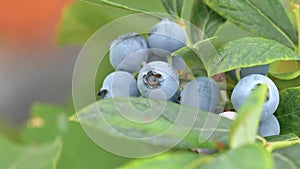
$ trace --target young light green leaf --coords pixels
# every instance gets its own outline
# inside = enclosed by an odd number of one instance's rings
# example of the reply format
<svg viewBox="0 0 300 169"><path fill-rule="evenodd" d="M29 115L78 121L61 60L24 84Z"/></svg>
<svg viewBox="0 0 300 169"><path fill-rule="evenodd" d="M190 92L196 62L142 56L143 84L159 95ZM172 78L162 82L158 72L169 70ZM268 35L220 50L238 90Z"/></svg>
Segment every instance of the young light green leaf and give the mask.
<svg viewBox="0 0 300 169"><path fill-rule="evenodd" d="M279 43L275 41L262 38L252 37L245 37L247 38L242 38L228 43L221 47L218 51L218 55L211 55L205 57L207 64L209 76L216 74L229 71L238 68L249 67L268 64L278 60L300 60L300 58L294 51ZM201 48L197 50L201 51Z"/></svg>
<svg viewBox="0 0 300 169"><path fill-rule="evenodd" d="M262 110L263 104L264 104L267 92L267 86L265 85L260 85L250 94L243 104L239 110L237 110L237 118L233 123L231 130L229 139L230 147L233 148L237 148L247 144L255 143L258 128Z"/></svg>
<svg viewBox="0 0 300 169"><path fill-rule="evenodd" d="M44 144L54 139L58 136L61 137L63 143L64 143L57 169L65 169L69 168L76 169L89 168L93 168L96 166L101 166L104 168L115 168L119 166L128 161L129 159L116 156L100 148L88 137L80 125L75 124L68 121L69 114L61 107L56 106L49 104L36 103L31 107L30 117L27 123L27 125L23 133L23 140L28 144L32 144L37 145ZM97 160L100 158L106 159L108 160Z"/></svg>
<svg viewBox="0 0 300 169"><path fill-rule="evenodd" d="M281 134L294 133L297 135L300 135L300 122L299 124L300 118L300 88L299 86L297 87L289 88L284 90L280 92L280 101L279 106L275 113L274 114L277 118L280 124L281 132Z"/></svg>
<svg viewBox="0 0 300 169"><path fill-rule="evenodd" d="M172 14L170 15L181 17L182 11L184 0L161 0L162 3L165 8L169 14Z"/></svg>
<svg viewBox="0 0 300 169"><path fill-rule="evenodd" d="M203 129L202 127L209 113L185 106L163 101L144 98L135 98L133 97L128 100L128 98L118 97L120 98L105 99L95 102L83 109L71 118L74 121L79 122L83 125L92 129L100 133L106 134L115 139L127 141L121 133L126 133L126 136L137 138L151 138L149 139L142 139L138 142L148 145L164 147L174 146L179 149L188 149L198 147L211 148L215 148L218 143L226 144L228 140L229 126L232 124L230 120L223 118L219 119L219 126L215 128ZM199 142L199 135L202 130L211 133L211 139L201 144ZM139 118L135 120L130 120L119 114L124 111L131 118ZM152 117L147 116L153 114L163 113L153 121L151 121ZM210 113L213 116L219 117L218 115ZM144 122L136 122L136 120L141 120Z"/></svg>
<svg viewBox="0 0 300 169"><path fill-rule="evenodd" d="M42 169L56 169L57 167L58 161L60 160L60 156L62 147L62 143L61 139L57 138L54 142L50 143L48 143L38 146L31 146L19 145L12 142L11 142L3 137L0 137L0 147L1 151L0 156L0 168L3 169L20 169L18 168L27 169L31 169L35 168Z"/></svg>
<svg viewBox="0 0 300 169"><path fill-rule="evenodd" d="M197 167L197 168L202 169L255 169L273 169L274 167L272 158L262 145L256 144L248 144L236 149L229 150L229 151L223 154L222 154L207 164L206 165Z"/></svg>
<svg viewBox="0 0 300 169"><path fill-rule="evenodd" d="M222 16L229 20L231 22L251 32L267 38L275 40L285 45L290 48L293 48L297 42L297 37L296 32L279 0L266 1L262 0L231 0L227 1L211 0L204 0L207 5Z"/></svg>
<svg viewBox="0 0 300 169"><path fill-rule="evenodd" d="M170 168L175 169L182 169L197 159L201 158L201 155L194 153L186 151L180 151L176 152L171 152L165 153L155 157L144 159L140 159L134 160L118 168L121 169L139 169L144 168L142 169L155 168L159 168L166 169ZM174 165L174 162L176 162L176 165Z"/></svg>
<svg viewBox="0 0 300 169"><path fill-rule="evenodd" d="M216 13L209 8L202 0L197 0L199 1L194 1L191 16L191 23L195 25L197 27L191 27L192 37L193 42L195 42L201 40L205 38L204 35L207 37L211 37L215 35L216 33L224 23L225 23L226 19Z"/></svg>
<svg viewBox="0 0 300 169"><path fill-rule="evenodd" d="M282 149L276 150L276 151L272 153L273 159L274 157L275 167L277 169L283 169L281 168L288 169L300 169L299 153L300 151L300 144L296 144L296 145Z"/></svg>

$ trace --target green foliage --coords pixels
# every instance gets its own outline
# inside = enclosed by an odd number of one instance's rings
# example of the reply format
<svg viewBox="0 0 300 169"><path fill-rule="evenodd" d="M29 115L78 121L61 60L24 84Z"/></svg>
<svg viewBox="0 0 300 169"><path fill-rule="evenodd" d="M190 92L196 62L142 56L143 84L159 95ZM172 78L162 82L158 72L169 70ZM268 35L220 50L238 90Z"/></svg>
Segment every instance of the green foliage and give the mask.
<svg viewBox="0 0 300 169"><path fill-rule="evenodd" d="M52 140L58 136L61 137L64 146L63 146L57 168L60 169L71 168L73 169L94 168L97 166L101 166L107 168L114 168L124 163L128 159L116 156L109 153L105 151L99 147L91 140L87 136L83 130L80 125L75 124L68 122L69 115L63 108L51 105L45 104L39 104L37 103L32 106L29 120L26 128L23 134L23 138L26 143L36 145L43 144L50 140Z"/></svg>
<svg viewBox="0 0 300 169"><path fill-rule="evenodd" d="M197 1L194 1L193 6L191 17L191 23L195 25L198 30L191 30L192 32L192 38L193 42L195 42L201 39L204 39L204 37L198 37L197 35L199 35L199 31L201 31L201 32L200 36L203 35L201 36L211 37L215 35L216 33L221 27L225 22L226 20L213 11L201 0Z"/></svg>
<svg viewBox="0 0 300 169"><path fill-rule="evenodd" d="M0 137L0 150L1 148L0 157L0 168L3 169L56 169L58 164L63 144L60 138L55 139L55 141L37 146L38 145L30 146L19 145L12 142L1 136Z"/></svg>
<svg viewBox="0 0 300 169"><path fill-rule="evenodd" d="M184 0L161 0L162 3L168 13L174 16L176 16L181 17L182 13L183 3L184 5Z"/></svg>
<svg viewBox="0 0 300 169"><path fill-rule="evenodd" d="M287 46L288 47L293 48L297 43L297 39L296 32L279 0L266 1L256 0L231 0L227 1L211 0L204 0L207 5L222 16L227 19L231 22L251 32L264 37L275 40Z"/></svg>
<svg viewBox="0 0 300 169"><path fill-rule="evenodd" d="M164 133L159 137L154 142L152 139L146 140L148 139L140 140L146 144L154 146L166 146L173 145L178 149L187 149L197 147L212 148L216 148L218 142L222 142L226 143L227 139L228 139L225 133L229 133L230 121L224 118L220 119L219 126L216 128L208 129L212 134L212 140L201 144L199 142L198 137L208 115L208 112L204 112L199 110L169 102L162 101L143 98L125 98L119 97L121 98L107 99L101 100L90 105L71 117L72 121L76 121L87 127L93 128L95 130L100 133L106 133L113 137L112 138L121 140L125 138L117 132L125 133L129 136L138 138L151 137ZM147 112L147 114L154 114L160 111L164 112L154 121L150 123L136 123L125 118L119 114L121 110L130 114L129 111L138 116L137 111L133 108L137 108L140 112ZM175 124L176 118L180 118L182 115L186 116L184 124ZM139 119L146 122L150 117L142 115ZM188 135L183 138L178 145L178 139L189 131ZM172 127L171 131L163 133L168 129ZM214 114L211 115L219 117Z"/></svg>
<svg viewBox="0 0 300 169"><path fill-rule="evenodd" d="M221 155L202 167L198 167L201 169L222 169L227 168L248 169L273 169L273 160L263 146L255 144L249 144L233 150L230 150L224 154Z"/></svg>
<svg viewBox="0 0 300 169"><path fill-rule="evenodd" d="M78 169L109 168L182 168L191 169L195 168L206 169L240 168L245 169L275 169L287 168L300 169L299 157L300 147L299 115L300 75L300 49L299 41L300 23L296 18L300 16L297 12L297 6L286 8L289 15L296 15L288 17L284 8L279 0L230 0L226 1L210 0L187 1L181 0L154 0L150 2L146 0L113 0L80 0L75 2L64 11L57 39L60 44L82 44L101 27L114 20L126 15L138 13L157 18L156 14L148 12L161 12L165 9L191 36L186 46L171 54L177 56L182 56L190 69L188 73L198 76L207 76L211 77L234 69L269 64L270 68L269 75L280 90L280 104L275 114L279 121L281 128L281 135L264 138L257 136L257 132L261 111L267 91L266 85L262 85L253 91L239 110L236 121L229 120L212 113L173 103L151 99L139 98L122 98L104 99L92 103L75 114L60 107L44 104L36 104L32 106L30 117L22 135L23 145L19 145L0 137L0 168ZM171 150L157 156L143 159L135 159L120 167L128 158L116 156L100 148L95 142L109 138L107 142L116 142L116 148L132 147L141 152L154 149L166 148ZM99 66L95 82L96 90L99 88L105 76L113 70L106 55ZM98 47L96 37L92 46L81 51L88 56L93 55L101 50L108 48L108 44ZM223 85L221 90L227 90L224 102L228 103L225 108L231 108L228 97L236 83L226 75L227 88ZM190 10L188 19L196 27L191 27L183 22L184 12ZM234 35L228 39L222 39L216 42L217 36L222 37L227 33L233 31ZM144 138L137 142L129 142L122 134L135 138ZM92 140L86 135L86 130L92 131L97 137ZM119 115L120 111L125 112L130 117ZM239 31L233 24L240 27L246 31ZM136 26L128 22L132 29ZM72 113L71 120L76 123L69 122L69 118ZM191 80L192 76L182 80ZM150 139L154 136L160 136L155 139Z"/></svg>
<svg viewBox="0 0 300 169"><path fill-rule="evenodd" d="M200 155L186 151L187 152L174 152L170 151L172 152L165 153L161 155L154 157L144 159L134 160L123 166L119 167L119 169L134 169L149 168L150 165L152 169L159 169L164 168L164 169L168 168L177 169L181 169L186 168L194 161L198 162L201 158L201 155ZM173 162L176 162L176 165L173 164Z"/></svg>
<svg viewBox="0 0 300 169"><path fill-rule="evenodd" d="M234 122L231 129L230 136L230 144L231 148L235 148L240 147L244 145L250 144L255 142L255 140L258 128L262 110L263 104L264 104L267 92L267 86L265 85L261 85L251 93L245 101L245 103L238 111L237 119Z"/></svg>
<svg viewBox="0 0 300 169"><path fill-rule="evenodd" d="M300 148L300 144L296 144L296 145L283 149L276 150L273 154L274 161L276 166L276 169L283 169L281 168L288 169L300 169L300 162L298 158L299 156Z"/></svg>
<svg viewBox="0 0 300 169"><path fill-rule="evenodd" d="M299 123L300 119L300 92L300 88L299 86L297 87L289 88L284 90L280 92L280 101L279 106L275 113L276 118L277 117L281 127L281 132L282 134L293 133L300 135L300 127Z"/></svg>
<svg viewBox="0 0 300 169"><path fill-rule="evenodd" d="M268 64L278 60L300 60L299 56L293 51L285 46L275 41L263 38L253 37L245 37L247 38L242 38L228 43L221 47L218 51L218 56L212 56L207 59L208 65L209 70L208 71L211 76L215 74L229 71L237 68L250 67L260 65Z"/></svg>

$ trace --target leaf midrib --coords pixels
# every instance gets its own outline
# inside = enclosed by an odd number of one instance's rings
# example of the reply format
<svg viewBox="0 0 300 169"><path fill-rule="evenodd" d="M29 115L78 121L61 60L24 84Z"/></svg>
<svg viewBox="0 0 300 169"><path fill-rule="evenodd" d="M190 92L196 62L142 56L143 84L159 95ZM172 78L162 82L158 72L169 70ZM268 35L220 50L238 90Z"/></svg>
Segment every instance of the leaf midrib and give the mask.
<svg viewBox="0 0 300 169"><path fill-rule="evenodd" d="M294 47L294 43L293 42L287 34L279 27L268 17L258 8L252 3L248 0L245 1L248 2L251 7L252 7L260 14L273 26L288 40L293 47Z"/></svg>

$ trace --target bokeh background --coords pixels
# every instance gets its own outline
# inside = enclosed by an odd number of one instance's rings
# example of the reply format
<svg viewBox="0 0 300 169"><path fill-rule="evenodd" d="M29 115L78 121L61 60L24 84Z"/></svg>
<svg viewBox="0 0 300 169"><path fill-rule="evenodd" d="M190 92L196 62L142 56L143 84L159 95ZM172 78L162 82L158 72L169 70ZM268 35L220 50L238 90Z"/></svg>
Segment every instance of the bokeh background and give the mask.
<svg viewBox="0 0 300 169"><path fill-rule="evenodd" d="M28 115L29 108L32 103L37 101L42 102L49 102L59 104L63 103L69 97L70 93L71 80L73 67L78 53L80 49L79 45L60 46L56 42L56 34L59 29L61 17L65 8L71 4L73 0L28 0L26 1L2 1L0 8L0 116L3 121L12 126L18 127L24 123Z"/></svg>

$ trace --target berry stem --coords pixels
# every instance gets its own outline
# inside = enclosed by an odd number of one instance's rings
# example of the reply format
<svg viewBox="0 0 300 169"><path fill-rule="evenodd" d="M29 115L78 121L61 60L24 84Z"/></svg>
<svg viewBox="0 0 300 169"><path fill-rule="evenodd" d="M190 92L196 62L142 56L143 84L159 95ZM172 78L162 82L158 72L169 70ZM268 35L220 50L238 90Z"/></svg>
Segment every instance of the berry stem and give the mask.
<svg viewBox="0 0 300 169"><path fill-rule="evenodd" d="M235 71L235 73L237 81L240 81L241 77L240 76L241 69L239 68L238 67Z"/></svg>
<svg viewBox="0 0 300 169"><path fill-rule="evenodd" d="M296 144L299 144L300 143L300 139L295 139L297 140L286 141L270 142L269 142L265 145L267 146L266 149L269 153L272 153L274 150L279 149L280 149L292 146Z"/></svg>

